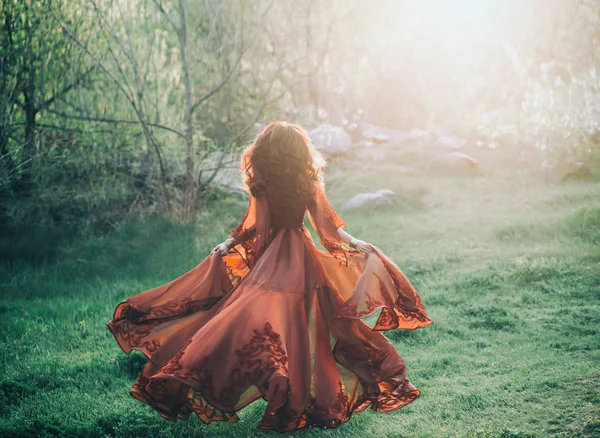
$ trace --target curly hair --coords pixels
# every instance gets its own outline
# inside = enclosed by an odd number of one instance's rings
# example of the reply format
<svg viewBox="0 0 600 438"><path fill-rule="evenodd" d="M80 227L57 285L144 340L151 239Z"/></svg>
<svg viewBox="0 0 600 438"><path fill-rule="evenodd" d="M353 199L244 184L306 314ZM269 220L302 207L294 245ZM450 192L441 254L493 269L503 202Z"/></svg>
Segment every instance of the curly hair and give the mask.
<svg viewBox="0 0 600 438"><path fill-rule="evenodd" d="M314 198L314 181L322 181L322 173L326 164L324 158L316 149L310 140L305 130L300 126L284 121L275 121L264 128L251 145L246 148L241 157L240 166L245 175L245 189L254 195L261 193L268 187L276 191L283 205L293 205L299 202L310 203Z"/></svg>

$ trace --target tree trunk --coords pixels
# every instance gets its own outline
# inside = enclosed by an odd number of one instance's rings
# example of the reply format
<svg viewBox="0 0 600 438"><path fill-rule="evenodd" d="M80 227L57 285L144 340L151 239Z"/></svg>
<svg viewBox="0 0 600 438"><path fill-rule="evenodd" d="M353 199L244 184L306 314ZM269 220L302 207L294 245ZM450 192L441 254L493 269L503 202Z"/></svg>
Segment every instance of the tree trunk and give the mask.
<svg viewBox="0 0 600 438"><path fill-rule="evenodd" d="M23 147L21 159L22 165L22 173L19 179L18 189L21 196L30 194L33 183L33 163L36 152L36 148L35 144L36 138L36 119L38 111L30 97L33 93L32 86L30 86L30 93L24 93L25 101L24 109L25 113L25 142Z"/></svg>
<svg viewBox="0 0 600 438"><path fill-rule="evenodd" d="M190 76L190 69L187 54L187 32L185 8L182 1L180 0L179 5L179 13L181 22L178 34L183 74L185 94L185 117L186 167L185 187L183 212L183 220L187 222L193 220L195 216L195 184L193 155L194 151L193 132L194 134L193 119L192 86Z"/></svg>
<svg viewBox="0 0 600 438"><path fill-rule="evenodd" d="M310 112L310 118L314 121L318 120L319 98L319 91L314 79L311 74L307 74L306 84L307 96L308 99L307 106ZM305 35L306 51L307 63L309 66L309 72L314 68L312 54L313 50L312 31L312 22L311 18L312 6L312 1L308 3L306 14Z"/></svg>

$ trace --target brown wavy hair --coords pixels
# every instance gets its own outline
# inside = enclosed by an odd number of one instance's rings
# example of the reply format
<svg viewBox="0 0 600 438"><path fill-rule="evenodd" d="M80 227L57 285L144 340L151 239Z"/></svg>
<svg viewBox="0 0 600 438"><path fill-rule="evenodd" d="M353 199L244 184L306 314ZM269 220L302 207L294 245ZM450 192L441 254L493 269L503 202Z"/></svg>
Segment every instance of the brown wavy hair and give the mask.
<svg viewBox="0 0 600 438"><path fill-rule="evenodd" d="M284 121L275 121L264 128L251 145L246 148L242 155L240 165L245 175L245 189L254 195L264 192L267 187L276 191L282 203L286 205L295 205L298 201L309 203L314 199L314 181L322 181L322 174L326 164L324 158L316 149L308 137L307 132L300 126Z"/></svg>

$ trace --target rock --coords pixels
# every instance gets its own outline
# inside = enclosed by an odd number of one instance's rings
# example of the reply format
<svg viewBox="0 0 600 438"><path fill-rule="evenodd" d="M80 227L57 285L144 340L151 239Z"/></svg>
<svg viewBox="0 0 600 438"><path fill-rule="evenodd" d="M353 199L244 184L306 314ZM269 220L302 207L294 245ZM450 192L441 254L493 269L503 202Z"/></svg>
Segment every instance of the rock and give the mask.
<svg viewBox="0 0 600 438"><path fill-rule="evenodd" d="M357 123L353 121L345 125L343 125L345 130L351 137L353 142L357 142L363 139L359 129L358 123Z"/></svg>
<svg viewBox="0 0 600 438"><path fill-rule="evenodd" d="M356 154L356 158L362 161L383 161L388 158L388 154L384 151L374 148L367 148L369 149L364 149L360 151Z"/></svg>
<svg viewBox="0 0 600 438"><path fill-rule="evenodd" d="M374 143L371 141L365 140L361 140L356 143L355 142L355 147L360 148L365 148L369 149L374 147Z"/></svg>
<svg viewBox="0 0 600 438"><path fill-rule="evenodd" d="M553 165L547 162L549 161L545 160L541 163L540 164L540 169L545 172L549 172L548 173L552 171Z"/></svg>
<svg viewBox="0 0 600 438"><path fill-rule="evenodd" d="M317 149L326 156L329 156L346 152L352 148L352 140L342 127L325 124L314 129L309 133L309 137Z"/></svg>
<svg viewBox="0 0 600 438"><path fill-rule="evenodd" d="M503 125L516 123L518 119L518 110L516 105L513 99L510 99L505 105L485 112L482 116L483 121L488 124L501 124Z"/></svg>
<svg viewBox="0 0 600 438"><path fill-rule="evenodd" d="M452 136L439 136L436 142L433 146L437 148L443 149L447 149L456 150L462 148L466 143L467 140Z"/></svg>
<svg viewBox="0 0 600 438"><path fill-rule="evenodd" d="M479 161L468 155L463 153L457 152L452 152L444 154L433 157L432 162L433 165L438 168L442 168L448 170L470 170L476 167L479 163Z"/></svg>
<svg viewBox="0 0 600 438"><path fill-rule="evenodd" d="M590 176L591 172L589 167L586 163L582 162L574 162L576 163L571 163L565 176L563 179L568 178L586 178Z"/></svg>
<svg viewBox="0 0 600 438"><path fill-rule="evenodd" d="M543 171L547 172L552 180L559 182L571 179L581 179L590 176L590 169L584 162L558 162L550 165L546 160L539 166Z"/></svg>
<svg viewBox="0 0 600 438"><path fill-rule="evenodd" d="M541 160L541 156L538 150L534 149L521 149L518 160L518 165L523 168L527 168L536 167L542 164L539 164Z"/></svg>
<svg viewBox="0 0 600 438"><path fill-rule="evenodd" d="M418 128L413 128L408 134L408 138L412 140L417 140L426 138L430 134L426 131L417 129Z"/></svg>
<svg viewBox="0 0 600 438"><path fill-rule="evenodd" d="M359 125L359 129L363 138L374 142L393 141L405 141L409 138L409 134L403 131L399 130L375 125L365 122L361 122Z"/></svg>
<svg viewBox="0 0 600 438"><path fill-rule="evenodd" d="M372 142L378 144L388 142L390 139L387 135L379 133L372 138Z"/></svg>
<svg viewBox="0 0 600 438"><path fill-rule="evenodd" d="M221 168L216 175L213 181L213 183L220 185L229 190L237 192L243 192L244 190L243 180L244 176L238 165L232 165L230 164ZM223 153L224 152L218 151L207 159L207 168L215 168L218 164L222 157Z"/></svg>
<svg viewBox="0 0 600 438"><path fill-rule="evenodd" d="M389 205L394 201L395 194L392 190L386 189L382 189L375 192L363 193L358 194L345 203L342 207L343 210L357 209L359 208L374 207L382 205Z"/></svg>

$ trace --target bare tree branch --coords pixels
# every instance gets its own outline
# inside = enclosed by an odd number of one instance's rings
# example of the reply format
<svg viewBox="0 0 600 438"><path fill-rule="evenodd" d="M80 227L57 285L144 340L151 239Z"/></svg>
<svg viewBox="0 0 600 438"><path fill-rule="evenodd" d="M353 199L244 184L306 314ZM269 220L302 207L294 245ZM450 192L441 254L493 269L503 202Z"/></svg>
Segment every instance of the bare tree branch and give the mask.
<svg viewBox="0 0 600 438"><path fill-rule="evenodd" d="M87 46L81 42L73 32L66 26L61 18L57 16L51 8L50 12L61 27L65 32L96 64L113 82L121 91L134 110L148 142L155 150L158 158L161 175L162 186L165 199L170 210L170 198L167 192L166 183L167 177L160 146L156 140L140 107L136 103L133 96L131 96L124 86L112 72L99 60L95 57Z"/></svg>
<svg viewBox="0 0 600 438"><path fill-rule="evenodd" d="M264 100L255 113L254 116L248 124L241 130L237 134L227 145L224 149L224 152L226 152L241 139L241 138L256 123L265 107L279 100L288 90L285 90L274 98L270 100ZM207 186L213 181L219 171L222 167L223 161L226 153L223 153L220 157L213 171L207 181L203 182L201 186ZM270 84L265 94L267 98L275 82L274 79Z"/></svg>
<svg viewBox="0 0 600 438"><path fill-rule="evenodd" d="M217 22L220 17L224 5L227 0L222 0L217 9L210 26L209 32L206 38L202 44L199 56L191 60L191 66L193 67L199 59L204 58L208 46L207 42L211 40L213 33L216 27ZM205 2L206 7L208 10L208 2Z"/></svg>
<svg viewBox="0 0 600 438"><path fill-rule="evenodd" d="M171 16L166 10L163 6L161 1L157 0L153 0L156 6L159 10L167 19L176 33L180 33L180 28L175 22Z"/></svg>
<svg viewBox="0 0 600 438"><path fill-rule="evenodd" d="M42 123L37 122L36 126L64 131L68 131L84 133L110 133L114 135L115 131L109 130L95 130L75 128L68 127ZM13 125L17 126L21 125L22 126L26 124L23 122L18 122Z"/></svg>
<svg viewBox="0 0 600 438"><path fill-rule="evenodd" d="M235 62L233 67L229 71L219 84L212 88L209 92L205 94L196 101L192 106L192 112L196 110L202 103L211 97L220 90L221 90L223 86L227 83L237 68L245 52L246 51L241 51Z"/></svg>
<svg viewBox="0 0 600 438"><path fill-rule="evenodd" d="M71 90L78 85L94 70L96 66L93 66L83 73L73 82L66 86L61 90L48 99L37 109L41 112L55 101L63 96Z"/></svg>
<svg viewBox="0 0 600 438"><path fill-rule="evenodd" d="M228 82L231 77L236 70L242 59L245 54L253 44L257 41L260 34L257 27L254 33L252 40L249 44L245 46L243 45L234 62L234 64L227 72L220 82L208 92L195 101L192 107L192 112L196 110L201 104L222 89L224 85ZM261 24L273 4L273 1L272 0L262 13L260 19ZM217 18L216 15L211 25L211 31L209 37ZM223 0L220 6L224 4Z"/></svg>
<svg viewBox="0 0 600 438"><path fill-rule="evenodd" d="M55 114L62 117L66 118L89 121L96 122L110 123L117 124L140 124L140 122L135 120L112 119L108 118L76 115L72 114L68 114L54 110L48 109L48 112ZM146 122L147 125L171 132L181 137L186 137L183 133L167 126L156 123Z"/></svg>

